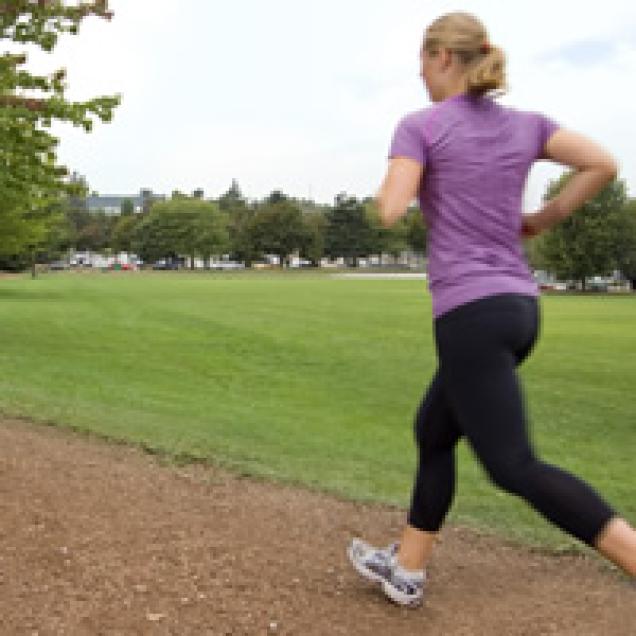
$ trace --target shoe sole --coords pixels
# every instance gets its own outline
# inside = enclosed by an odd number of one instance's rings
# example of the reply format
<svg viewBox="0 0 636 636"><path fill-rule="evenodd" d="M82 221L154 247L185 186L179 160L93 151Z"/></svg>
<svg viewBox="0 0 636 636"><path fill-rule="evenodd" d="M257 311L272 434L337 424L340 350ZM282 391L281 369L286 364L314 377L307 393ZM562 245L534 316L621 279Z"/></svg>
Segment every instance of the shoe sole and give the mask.
<svg viewBox="0 0 636 636"><path fill-rule="evenodd" d="M407 595L400 592L393 587L387 582L383 580L382 589L384 593L390 600L396 604L404 607L415 608L421 606L423 600L423 596L415 597Z"/></svg>

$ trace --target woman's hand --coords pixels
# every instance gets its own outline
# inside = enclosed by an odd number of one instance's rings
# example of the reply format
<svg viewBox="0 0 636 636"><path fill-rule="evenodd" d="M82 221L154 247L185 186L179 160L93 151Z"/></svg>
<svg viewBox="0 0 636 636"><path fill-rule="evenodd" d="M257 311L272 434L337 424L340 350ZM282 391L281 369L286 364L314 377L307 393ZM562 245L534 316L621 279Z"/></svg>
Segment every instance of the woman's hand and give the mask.
<svg viewBox="0 0 636 636"><path fill-rule="evenodd" d="M560 203L558 196L557 198L547 201L541 209L533 213L522 215L522 219L521 236L525 238L533 238L544 232L559 223L570 214L569 210L565 215Z"/></svg>
<svg viewBox="0 0 636 636"><path fill-rule="evenodd" d="M522 217L522 224L520 233L522 238L534 238L540 234L544 229L541 224L541 217L540 219L541 212L536 212L531 214L524 214Z"/></svg>

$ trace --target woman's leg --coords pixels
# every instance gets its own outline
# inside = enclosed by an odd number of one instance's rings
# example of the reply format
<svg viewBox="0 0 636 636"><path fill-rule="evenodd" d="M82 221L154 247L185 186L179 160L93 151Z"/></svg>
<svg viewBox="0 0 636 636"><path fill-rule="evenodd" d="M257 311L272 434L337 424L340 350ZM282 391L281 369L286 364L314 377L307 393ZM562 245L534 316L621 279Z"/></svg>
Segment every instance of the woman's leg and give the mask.
<svg viewBox="0 0 636 636"><path fill-rule="evenodd" d="M440 377L436 374L417 412L415 420L415 436L419 453L419 460L408 519L408 524L403 533L398 554L398 562L407 570L422 570L430 558L437 534L450 507L454 496L456 475L455 458L455 447L461 435L446 401Z"/></svg>
<svg viewBox="0 0 636 636"><path fill-rule="evenodd" d="M558 527L591 546L595 546L602 532L615 517L614 511L587 484L563 470L540 461L536 458L529 442L522 394L515 367L519 357L517 352L526 347L528 318L521 308L500 299L499 304L483 305L480 311L471 313L466 322L458 315L452 323L440 326L438 342L441 360L441 373L448 402L471 446L491 478L499 487L522 498Z"/></svg>

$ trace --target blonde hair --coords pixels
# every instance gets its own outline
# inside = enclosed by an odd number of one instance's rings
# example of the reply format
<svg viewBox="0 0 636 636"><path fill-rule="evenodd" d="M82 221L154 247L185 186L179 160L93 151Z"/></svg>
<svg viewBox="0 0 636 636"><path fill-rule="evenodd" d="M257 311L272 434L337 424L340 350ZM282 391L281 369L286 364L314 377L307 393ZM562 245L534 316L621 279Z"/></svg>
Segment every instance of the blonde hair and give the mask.
<svg viewBox="0 0 636 636"><path fill-rule="evenodd" d="M486 29L479 19L469 13L455 12L440 17L427 28L422 48L433 54L444 48L449 49L457 56L466 69L465 80L466 90L469 94L482 96L492 92L503 93L507 87L506 74L506 58L504 52L490 43Z"/></svg>

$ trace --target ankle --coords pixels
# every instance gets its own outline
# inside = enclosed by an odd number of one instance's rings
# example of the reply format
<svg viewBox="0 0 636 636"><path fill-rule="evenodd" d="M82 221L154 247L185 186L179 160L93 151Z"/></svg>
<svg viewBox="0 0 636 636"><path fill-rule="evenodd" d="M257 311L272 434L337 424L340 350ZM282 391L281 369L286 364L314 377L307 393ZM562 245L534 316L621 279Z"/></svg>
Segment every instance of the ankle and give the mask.
<svg viewBox="0 0 636 636"><path fill-rule="evenodd" d="M436 533L420 530L408 524L403 533L397 556L397 560L401 566L410 571L420 571L424 570L431 556L436 537Z"/></svg>
<svg viewBox="0 0 636 636"><path fill-rule="evenodd" d="M399 552L396 556L396 565L407 573L410 574L414 574L421 573L425 571L425 565L421 559L405 558Z"/></svg>

